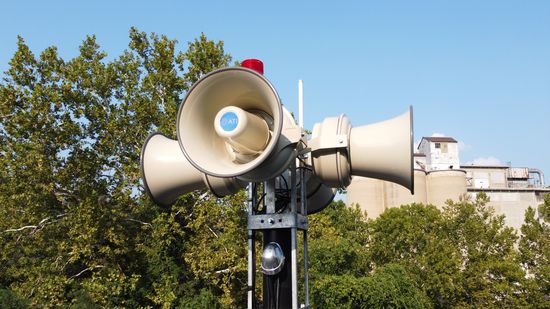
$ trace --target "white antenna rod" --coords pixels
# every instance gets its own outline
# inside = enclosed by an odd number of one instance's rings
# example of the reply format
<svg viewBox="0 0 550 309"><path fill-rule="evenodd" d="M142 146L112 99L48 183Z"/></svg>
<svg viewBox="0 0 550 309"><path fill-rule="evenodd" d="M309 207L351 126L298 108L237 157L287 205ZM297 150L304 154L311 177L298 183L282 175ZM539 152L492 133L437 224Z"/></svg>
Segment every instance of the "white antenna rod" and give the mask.
<svg viewBox="0 0 550 309"><path fill-rule="evenodd" d="M301 79L298 82L298 110L299 108L298 115L299 113L298 123L299 127L303 129L304 128L303 115L303 83Z"/></svg>

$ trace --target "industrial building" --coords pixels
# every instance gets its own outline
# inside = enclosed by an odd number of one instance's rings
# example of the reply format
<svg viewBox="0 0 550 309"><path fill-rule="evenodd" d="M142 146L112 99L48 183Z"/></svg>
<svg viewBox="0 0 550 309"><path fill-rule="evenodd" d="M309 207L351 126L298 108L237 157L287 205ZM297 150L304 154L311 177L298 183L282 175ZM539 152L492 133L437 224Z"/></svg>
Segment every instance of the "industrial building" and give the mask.
<svg viewBox="0 0 550 309"><path fill-rule="evenodd" d="M441 208L448 199L457 201L459 197L469 195L473 197L479 192L485 192L490 199L489 206L493 207L496 214L505 214L507 225L518 229L522 226L525 210L530 206L535 207L542 203L545 194L550 193L550 188L545 186L544 175L541 170L523 167L464 165L460 165L458 141L451 137L423 137L414 156L415 167L414 174L414 196L405 188L396 184L376 179L360 177L354 177L347 191L346 203L350 205L357 204L372 218L379 216L385 209L411 203L431 204Z"/></svg>

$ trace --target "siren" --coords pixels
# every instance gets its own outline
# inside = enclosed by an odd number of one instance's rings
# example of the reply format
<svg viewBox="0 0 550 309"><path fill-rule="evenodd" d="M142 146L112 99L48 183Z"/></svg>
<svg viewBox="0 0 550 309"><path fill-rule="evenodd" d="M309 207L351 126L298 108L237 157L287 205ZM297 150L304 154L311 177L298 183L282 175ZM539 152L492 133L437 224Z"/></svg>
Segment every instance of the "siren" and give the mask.
<svg viewBox="0 0 550 309"><path fill-rule="evenodd" d="M261 181L279 176L297 156L297 145L301 137L301 131L288 111L284 108L276 91L269 81L262 75L255 71L244 67L232 67L213 71L202 78L189 90L178 111L177 128L178 142L189 163L202 173L215 177L226 178L235 177L244 181Z"/></svg>
<svg viewBox="0 0 550 309"><path fill-rule="evenodd" d="M352 176L360 176L374 178L388 181L402 185L414 193L413 137L412 106L407 112L392 119L373 124L353 128L348 118L344 115L326 118L320 123L315 124L312 133L312 137L308 144L312 151L312 163L315 174L327 186L335 188L345 188L350 184Z"/></svg>
<svg viewBox="0 0 550 309"><path fill-rule="evenodd" d="M220 178L204 174L191 165L183 154L177 141L171 139L159 133L152 133L146 140L143 146L140 159L141 163L141 171L142 177L146 191L153 201L157 204L163 206L168 206L174 203L178 197L191 191L200 189L207 188L215 195L219 197L235 193L247 184L234 178Z"/></svg>

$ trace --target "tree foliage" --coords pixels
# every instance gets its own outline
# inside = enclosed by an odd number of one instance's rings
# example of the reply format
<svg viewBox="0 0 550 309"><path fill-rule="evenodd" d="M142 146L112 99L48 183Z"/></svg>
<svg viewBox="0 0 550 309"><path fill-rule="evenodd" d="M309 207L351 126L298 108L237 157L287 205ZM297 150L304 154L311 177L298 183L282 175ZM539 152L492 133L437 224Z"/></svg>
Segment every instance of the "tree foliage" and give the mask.
<svg viewBox="0 0 550 309"><path fill-rule="evenodd" d="M547 194L544 199L544 203L538 206L538 212L533 208L528 208L525 215L525 222L521 229L522 235L519 243L520 261L528 273L529 277L527 292L532 303L538 308L550 308L550 210L550 194Z"/></svg>
<svg viewBox="0 0 550 309"><path fill-rule="evenodd" d="M241 230L243 200L239 199L228 200L221 206L213 196L199 192L187 195L168 209L158 208L144 196L139 178L139 152L147 134L158 130L175 137L175 117L178 105L189 86L203 74L228 64L231 58L223 49L223 42L214 43L203 35L191 42L185 52L177 51L175 40L153 34L149 35L131 28L129 48L119 57L109 60L92 35L86 38L80 47L78 56L69 60L61 59L55 47L46 48L38 57L33 54L22 38L18 39L17 50L0 85L0 286L5 300L13 294L40 307L52 307L93 304L103 307L172 307L184 300L191 303L216 300L219 304L232 305L239 299L233 295L241 290L244 251L232 248L230 259L204 259L206 253L195 250L201 246L213 252L224 240L212 240L211 234L244 239L246 233ZM207 266L195 265L200 258L210 261ZM217 217L205 216L210 213L218 213ZM230 271L215 273L220 268Z"/></svg>
<svg viewBox="0 0 550 309"><path fill-rule="evenodd" d="M521 294L524 272L515 260L517 256L513 246L516 239L513 229L505 226L503 217L494 215L491 209L486 207L487 197L481 193L474 201L463 200L458 202L451 202L442 212L432 206L408 205L386 211L373 225L371 235L375 241L372 248L372 262L380 266L389 262L398 262L404 264L431 299L435 307L497 307L504 304L513 307L524 306L524 298Z"/></svg>
<svg viewBox="0 0 550 309"><path fill-rule="evenodd" d="M348 274L342 275L330 275L324 276L315 282L313 293L313 300L317 308L430 308L430 303L428 297L415 284L406 271L403 266L396 264L388 264L375 271L372 275L359 277Z"/></svg>
<svg viewBox="0 0 550 309"><path fill-rule="evenodd" d="M519 253L515 246L518 238L514 230L504 225L504 216L497 216L486 205L488 198L483 194L479 194L476 199L451 202L443 210L430 205L413 204L388 209L376 219L367 221L356 209L347 208L335 203L326 211L312 216L311 223L312 236L310 250L314 302L318 307L336 307L336 303L346 308L387 307L401 307L405 304L410 307L463 308L529 307L537 303L529 295L532 286L526 277L525 270L518 261ZM542 253L537 253L535 260L541 262ZM541 291L538 295L543 298L548 292ZM535 237L539 243L545 238ZM391 274L401 274L394 276L387 276L389 270ZM545 281L536 279L541 284Z"/></svg>

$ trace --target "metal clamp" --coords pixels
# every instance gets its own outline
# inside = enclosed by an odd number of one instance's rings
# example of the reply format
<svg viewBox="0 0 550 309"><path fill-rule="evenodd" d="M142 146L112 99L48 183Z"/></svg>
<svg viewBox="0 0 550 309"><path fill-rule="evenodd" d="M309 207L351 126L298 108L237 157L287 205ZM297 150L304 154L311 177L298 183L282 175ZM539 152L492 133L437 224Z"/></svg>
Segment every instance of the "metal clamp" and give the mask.
<svg viewBox="0 0 550 309"><path fill-rule="evenodd" d="M253 230L275 229L292 228L297 228L303 230L308 230L308 218L300 214L284 213L279 214L275 213L270 214L254 215L248 216L248 229Z"/></svg>
<svg viewBox="0 0 550 309"><path fill-rule="evenodd" d="M322 136L314 138L308 141L308 146L311 150L313 152L324 149L329 149L344 148L348 147L348 138L347 134L336 134L331 136Z"/></svg>

